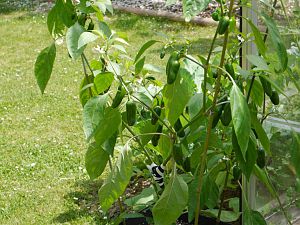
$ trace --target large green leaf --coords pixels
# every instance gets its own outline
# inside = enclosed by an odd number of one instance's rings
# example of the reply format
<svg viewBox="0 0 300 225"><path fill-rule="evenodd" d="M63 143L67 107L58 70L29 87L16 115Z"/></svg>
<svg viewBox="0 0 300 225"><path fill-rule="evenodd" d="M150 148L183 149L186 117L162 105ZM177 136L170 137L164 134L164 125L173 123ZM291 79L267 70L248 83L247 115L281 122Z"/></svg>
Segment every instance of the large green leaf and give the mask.
<svg viewBox="0 0 300 225"><path fill-rule="evenodd" d="M281 70L284 71L286 70L288 63L288 57L287 53L286 48L282 39L279 31L274 21L271 17L264 13L262 14L263 18L263 19L268 28L268 31L271 38L272 43L276 50L278 58L280 62L281 66Z"/></svg>
<svg viewBox="0 0 300 225"><path fill-rule="evenodd" d="M187 70L191 75L192 79L193 79L195 84L196 84L197 92L198 93L202 92L202 83L204 79L204 69L199 65L192 61L188 59L184 59L183 62L183 68ZM198 62L198 60L189 55L188 57L191 59L192 59L197 62ZM200 105L202 102L201 100L201 103L199 102Z"/></svg>
<svg viewBox="0 0 300 225"><path fill-rule="evenodd" d="M166 108L166 116L169 121L173 126L177 120L184 110L187 104L192 96L194 92L194 83L189 72L188 71L184 69L180 69L175 82L173 84L169 85L165 85L163 92L164 100Z"/></svg>
<svg viewBox="0 0 300 225"><path fill-rule="evenodd" d="M126 145L120 155L116 164L113 169L110 173L105 182L102 186L98 191L99 201L101 208L106 213L111 206L124 192L129 182L132 175L132 172L133 168L131 156L132 156L131 151L127 145Z"/></svg>
<svg viewBox="0 0 300 225"><path fill-rule="evenodd" d="M124 203L127 205L132 207L134 211L139 211L151 205L157 198L155 190L153 186L150 186L150 187L143 189L143 191L139 194L130 198L125 200Z"/></svg>
<svg viewBox="0 0 300 225"><path fill-rule="evenodd" d="M268 137L259 120L257 119L256 114L252 114L251 117L251 121L252 125L255 130L257 134L258 138L260 141L264 149L270 157L271 153L270 148L270 142Z"/></svg>
<svg viewBox="0 0 300 225"><path fill-rule="evenodd" d="M183 11L185 19L187 22L191 20L193 17L197 15L202 11L206 9L208 5L211 1L212 0L183 0Z"/></svg>
<svg viewBox="0 0 300 225"><path fill-rule="evenodd" d="M97 75L94 79L95 88L98 94L100 94L106 91L111 85L114 79L114 74L110 72L102 72L104 73L97 74Z"/></svg>
<svg viewBox="0 0 300 225"><path fill-rule="evenodd" d="M113 156L114 154L114 150L118 135L118 132L115 132L112 136L107 139L102 145L102 147L104 150L105 151L110 155Z"/></svg>
<svg viewBox="0 0 300 225"><path fill-rule="evenodd" d="M243 218L244 225L267 225L267 224L263 216L257 211L252 210L248 208L247 207L244 211Z"/></svg>
<svg viewBox="0 0 300 225"><path fill-rule="evenodd" d="M146 50L159 41L154 40L151 40L147 42L141 47L141 48L135 58L134 64L135 63L140 59L140 58Z"/></svg>
<svg viewBox="0 0 300 225"><path fill-rule="evenodd" d="M250 139L246 153L246 155L245 157L243 156L240 148L237 144L233 144L233 149L235 153L236 157L237 160L242 171L245 175L247 179L249 179L254 168L256 162L257 156L257 151L256 146L252 139L250 137ZM232 136L232 141L233 143L237 143L236 135L235 135L233 131Z"/></svg>
<svg viewBox="0 0 300 225"><path fill-rule="evenodd" d="M39 87L42 93L44 93L44 91L49 80L51 75L54 62L56 55L56 50L55 43L52 44L52 45L42 50L38 56L36 61L35 64L35 68L34 70L36 79Z"/></svg>
<svg viewBox="0 0 300 225"><path fill-rule="evenodd" d="M65 26L62 20L60 15L61 9L61 4L56 4L49 12L47 18L47 22L48 30L51 35L55 37L58 36L62 36L65 28Z"/></svg>
<svg viewBox="0 0 300 225"><path fill-rule="evenodd" d="M71 0L57 0L56 3L57 7L58 6L59 10L58 12L60 16L62 21L65 25L65 26L70 27L76 22L76 16L75 18L76 13L75 8Z"/></svg>
<svg viewBox="0 0 300 225"><path fill-rule="evenodd" d="M221 212L220 221L227 223L233 222L238 220L240 216L241 213L232 211L222 210ZM206 216L217 218L218 216L219 209L209 209L202 211L204 215L208 215Z"/></svg>
<svg viewBox="0 0 300 225"><path fill-rule="evenodd" d="M108 161L109 157L108 153L100 146L98 145L94 142L95 143L91 143L85 156L85 163L86 169L91 179L94 179L100 176L103 172L105 168Z"/></svg>
<svg viewBox="0 0 300 225"><path fill-rule="evenodd" d="M268 178L268 176L265 170L264 170L260 168L256 165L254 167L253 173L254 171L255 176L266 186L269 192L274 198L276 195L276 193L274 189L272 184L270 182Z"/></svg>
<svg viewBox="0 0 300 225"><path fill-rule="evenodd" d="M162 155L163 159L167 159L170 154L171 150L171 146L172 144L170 138L168 137L166 132L162 132L166 134L167 135L161 135L159 141L158 146L158 150L161 155Z"/></svg>
<svg viewBox="0 0 300 225"><path fill-rule="evenodd" d="M254 40L259 52L262 56L265 56L266 48L265 42L264 42L260 32L258 28L255 26L251 20L247 19L247 21L249 24L251 28L255 39Z"/></svg>
<svg viewBox="0 0 300 225"><path fill-rule="evenodd" d="M155 133L157 129L159 123L157 123L154 125L152 124L150 119L148 120L142 121L137 124L134 128L137 134L142 134ZM140 138L142 145L146 145L151 139L153 135L141 135Z"/></svg>
<svg viewBox="0 0 300 225"><path fill-rule="evenodd" d="M250 113L247 102L245 98L239 88L235 83L232 87L230 94L230 103L232 115L232 119L235 132L238 142L239 145L244 159L246 159L246 153L248 145L251 128L251 118Z"/></svg>
<svg viewBox="0 0 300 225"><path fill-rule="evenodd" d="M95 133L94 137L97 143L100 144L104 143L107 140L118 130L122 120L121 115L121 114L118 108L112 109L114 108L109 107L105 109L104 116L99 123L95 132Z"/></svg>
<svg viewBox="0 0 300 225"><path fill-rule="evenodd" d="M68 29L66 36L66 40L67 48L71 57L74 59L77 59L83 53L85 46L82 46L82 47L78 49L78 42L81 35L85 30L77 21L73 26Z"/></svg>
<svg viewBox="0 0 300 225"><path fill-rule="evenodd" d="M219 189L214 180L211 179L210 175L206 174L203 178L202 191L201 189L200 200L200 206L202 209L205 205L209 208L213 208L217 205L219 198ZM188 219L190 223L194 218L195 211L197 203L197 197L196 199L197 194L197 190L199 181L199 177L197 175L192 182L188 185L189 196L188 201Z"/></svg>
<svg viewBox="0 0 300 225"><path fill-rule="evenodd" d="M96 131L97 128L102 120L104 120L104 112L108 98L108 96L107 95L103 95L101 96L97 96L90 99L85 105L83 111L83 127L85 135L87 140L90 140Z"/></svg>
<svg viewBox="0 0 300 225"><path fill-rule="evenodd" d="M152 212L155 225L170 225L175 222L177 218L181 215L187 204L188 198L188 187L184 180L180 177L178 175L174 174L169 181L164 191L154 206Z"/></svg>
<svg viewBox="0 0 300 225"><path fill-rule="evenodd" d="M99 36L90 32L83 32L80 36L78 40L78 47L79 49L84 46L98 39L99 37Z"/></svg>

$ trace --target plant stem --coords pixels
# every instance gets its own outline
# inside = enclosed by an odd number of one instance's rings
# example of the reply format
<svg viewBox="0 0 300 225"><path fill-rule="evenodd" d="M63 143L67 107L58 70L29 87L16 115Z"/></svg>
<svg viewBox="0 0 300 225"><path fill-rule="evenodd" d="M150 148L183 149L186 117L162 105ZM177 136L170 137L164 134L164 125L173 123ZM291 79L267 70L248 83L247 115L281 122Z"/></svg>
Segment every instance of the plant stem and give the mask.
<svg viewBox="0 0 300 225"><path fill-rule="evenodd" d="M227 187L227 186L229 175L230 170L227 165L227 161L226 163L226 170L227 168L226 175L224 184L221 200L220 207L218 213L216 224L218 225L220 222L221 215L223 204L224 204L225 196L224 192Z"/></svg>
<svg viewBox="0 0 300 225"><path fill-rule="evenodd" d="M207 86L207 80L208 68L209 64L213 49L218 33L218 28L217 28L214 35L211 46L210 45L210 49L206 60L206 64L204 69L204 73L203 88L203 108L205 112L206 109L206 101L207 95L206 97L207 93L206 94ZM223 8L222 6L221 8Z"/></svg>
<svg viewBox="0 0 300 225"><path fill-rule="evenodd" d="M88 84L90 84L91 83L88 76L85 63L84 58L82 53L81 55L82 63L84 72L85 78ZM91 87L88 88L90 96L91 97L93 97L92 91Z"/></svg>
<svg viewBox="0 0 300 225"><path fill-rule="evenodd" d="M130 126L123 121L123 123L126 128L135 138L134 138L135 140L141 148L143 151L145 155L148 159L149 160L152 162L153 162L153 160L146 149L145 149L140 140L138 137L135 137L136 135L132 129L131 130Z"/></svg>
<svg viewBox="0 0 300 225"><path fill-rule="evenodd" d="M134 96L130 96L139 102L144 106L150 111L151 111L151 113L155 115L162 124L174 135L176 135L176 133L172 128L172 127L167 124L163 119L162 120L158 114L157 116L157 114L152 108L142 101L136 97Z"/></svg>
<svg viewBox="0 0 300 225"><path fill-rule="evenodd" d="M204 147L204 150L201 162L200 163L199 178L197 190L197 201L195 215L195 220L194 225L198 225L198 223L200 212L201 194L203 178L206 163L207 153L209 145L210 138L212 130L212 125L214 116L213 113L217 103L217 99L219 95L219 93L221 89L221 82L222 72L219 68L218 72L218 76L216 80L215 91L213 100L212 107L208 122L206 136ZM222 53L220 62L219 67L222 68L224 64L227 47L228 41L229 32L227 28L227 31L225 32L224 37ZM228 13L230 18L231 17L234 1L235 0L230 0L229 13Z"/></svg>
<svg viewBox="0 0 300 225"><path fill-rule="evenodd" d="M268 170L265 170L267 179L268 179L268 181L272 188L275 194L276 199L278 202L279 206L287 221L289 225L292 225L292 223L289 218L286 211L285 210L282 204L278 194L277 191L276 191L274 186L273 183L272 183L267 171Z"/></svg>

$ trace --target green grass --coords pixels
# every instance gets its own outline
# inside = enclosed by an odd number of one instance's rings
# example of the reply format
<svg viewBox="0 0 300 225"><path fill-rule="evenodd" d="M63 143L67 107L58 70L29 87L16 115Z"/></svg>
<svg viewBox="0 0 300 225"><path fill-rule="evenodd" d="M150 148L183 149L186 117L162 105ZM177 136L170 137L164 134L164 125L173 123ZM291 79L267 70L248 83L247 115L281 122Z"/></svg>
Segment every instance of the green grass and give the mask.
<svg viewBox="0 0 300 225"><path fill-rule="evenodd" d="M105 224L101 219L97 204L97 189L101 184L101 180L90 182L84 167L84 157L86 146L82 129L81 107L78 97L78 92L80 81L83 76L80 61L74 62L69 59L66 50L63 46L58 47L57 58L51 79L44 95L41 95L34 78L33 69L35 59L39 51L51 43L51 39L47 32L45 16L31 14L27 12L13 12L0 15L0 80L1 84L0 103L0 224L88 224ZM163 32L175 37L180 35L190 37L193 45L193 53L203 53L207 50L209 41L212 37L214 28L204 28L149 18L143 18L119 13L109 18L109 22L115 30L127 32L131 45L128 49L129 54L133 57L138 49L147 39L161 39L156 33ZM160 49L157 45L150 52L148 62L157 62ZM97 55L88 54L90 58Z"/></svg>

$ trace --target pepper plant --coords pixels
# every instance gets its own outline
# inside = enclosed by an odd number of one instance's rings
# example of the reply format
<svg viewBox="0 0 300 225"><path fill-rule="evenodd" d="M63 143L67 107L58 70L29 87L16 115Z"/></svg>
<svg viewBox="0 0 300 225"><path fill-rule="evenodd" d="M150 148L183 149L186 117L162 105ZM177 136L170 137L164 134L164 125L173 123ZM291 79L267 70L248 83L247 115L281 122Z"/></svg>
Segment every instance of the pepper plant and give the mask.
<svg viewBox="0 0 300 225"><path fill-rule="evenodd" d="M265 168L265 157L271 156L270 141L262 124L273 108L280 103L279 93L285 97L285 87L291 82L297 83L293 69L289 66L286 48L272 15L275 14L272 7L269 13L258 14L268 29L262 34L250 19L235 14L238 7L250 7L247 1L241 2L218 0L219 6L212 15L213 19L218 22L208 55L190 55L189 51L192 47L189 42L177 49L174 40L163 41L151 40L143 44L133 60L125 51L129 45L125 35L112 30L105 21L105 13L113 13L110 0L81 1L57 0L48 15L47 21L48 29L54 40L50 46L41 51L35 63L35 75L42 94L50 78L56 55L56 47L59 40L65 39L69 56L74 60L82 60L83 74L80 90L80 101L83 107L83 129L89 146L85 157L86 169L91 179L99 178L108 165L109 173L99 192L99 203L103 212L107 213L114 202L118 202L123 211L122 201L126 203L130 210L151 209L155 225L168 225L174 223L183 212L187 210L189 221L197 225L200 214L216 218L217 222L223 221L230 222L237 220L242 213L245 224L267 224L261 214L248 206L247 198L243 213L236 206L236 198L226 199L224 193L228 188L239 188L242 173L247 181L252 175L257 177L281 203ZM142 173L145 178L151 180L154 188L147 188L138 196L125 200L123 194L131 179L137 172L134 158L143 158L151 173ZM154 66L147 64L147 50L155 45L162 48L157 60L168 57L165 71L160 71ZM186 0L182 2L187 21L206 7L209 1L200 4L198 0ZM240 51L246 43L254 43L258 50L258 55L240 55ZM235 21L239 19L248 23L252 30L251 35L240 32ZM300 171L296 163L299 158L299 139L295 135L294 140L295 146L293 164L299 177ZM240 66L240 57L246 57L252 65L251 69L246 70ZM138 198L149 192L152 198L137 207ZM97 55L96 59L88 59L85 52L92 46ZM163 81L155 79L157 72L165 75ZM223 40L222 46L216 46L217 37ZM267 38L271 44L271 50L266 43ZM171 4L175 1L167 0L167 4ZM223 207L229 201L229 207Z"/></svg>

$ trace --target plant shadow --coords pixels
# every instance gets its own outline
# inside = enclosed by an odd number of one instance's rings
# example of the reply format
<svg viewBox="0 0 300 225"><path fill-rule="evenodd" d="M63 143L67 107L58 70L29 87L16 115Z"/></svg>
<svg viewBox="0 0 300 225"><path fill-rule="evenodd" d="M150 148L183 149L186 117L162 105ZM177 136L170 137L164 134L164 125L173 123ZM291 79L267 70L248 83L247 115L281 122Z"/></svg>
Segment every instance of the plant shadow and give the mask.
<svg viewBox="0 0 300 225"><path fill-rule="evenodd" d="M103 220L101 212L99 210L98 191L101 186L103 182L102 180L94 180L96 181L88 180L80 180L75 183L74 188L75 190L65 195L64 198L69 209L55 217L52 222L56 224L57 223L68 223L77 220L81 218L88 218L94 221L93 223L101 225L105 224Z"/></svg>

